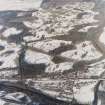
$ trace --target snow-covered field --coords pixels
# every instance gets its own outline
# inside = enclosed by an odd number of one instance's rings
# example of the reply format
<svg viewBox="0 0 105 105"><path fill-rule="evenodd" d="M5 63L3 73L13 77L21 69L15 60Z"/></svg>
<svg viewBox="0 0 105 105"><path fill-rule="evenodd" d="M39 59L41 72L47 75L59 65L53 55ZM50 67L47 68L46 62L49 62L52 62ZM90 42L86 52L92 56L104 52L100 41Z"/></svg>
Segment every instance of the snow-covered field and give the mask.
<svg viewBox="0 0 105 105"><path fill-rule="evenodd" d="M76 1L71 4L66 4L61 7L56 8L44 9L40 7L43 0L0 0L0 71L0 79L13 80L17 80L21 77L18 71L20 62L23 66L24 73L24 81L28 86L33 87L39 90L43 93L53 97L57 99L71 102L76 103L76 102L84 105L88 104L89 105L93 105L95 98L95 89L98 82L99 84L99 78L105 78L105 56L103 48L105 43L105 31L103 23L101 21L103 14L101 17L99 11L95 11L95 3L91 0L82 2L74 0ZM17 92L11 92L7 93L6 89L0 91L0 96L7 100L12 100L17 102L21 102L23 98L26 99L27 104L31 104L32 101L29 96L25 93L21 91ZM0 104L4 105L6 100L0 99ZM101 84L103 88L98 92L104 91L104 85ZM101 47L96 43L101 43L103 47ZM100 100L103 102L102 96L98 96L102 98ZM39 103L35 103L35 105L39 105ZM97 30L102 30L98 33ZM55 103L50 105L56 105ZM49 105L48 103L44 105ZM24 46L27 45L28 47Z"/></svg>
<svg viewBox="0 0 105 105"><path fill-rule="evenodd" d="M31 9L35 9L39 8L42 1L43 0L0 0L0 11L11 10L26 10L24 11Z"/></svg>
<svg viewBox="0 0 105 105"><path fill-rule="evenodd" d="M99 41L105 45L105 29L104 27L103 32L100 37L99 40Z"/></svg>

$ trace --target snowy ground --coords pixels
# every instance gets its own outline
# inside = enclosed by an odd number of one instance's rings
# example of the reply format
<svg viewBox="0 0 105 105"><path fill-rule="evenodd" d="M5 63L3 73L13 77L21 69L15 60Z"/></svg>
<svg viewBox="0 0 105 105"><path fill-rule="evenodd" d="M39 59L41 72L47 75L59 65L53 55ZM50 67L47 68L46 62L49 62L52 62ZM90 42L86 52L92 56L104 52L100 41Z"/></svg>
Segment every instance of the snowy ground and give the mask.
<svg viewBox="0 0 105 105"><path fill-rule="evenodd" d="M16 1L12 0L0 0L0 11L11 10L26 10L39 8L42 1L43 0L14 0Z"/></svg>
<svg viewBox="0 0 105 105"><path fill-rule="evenodd" d="M103 32L100 37L99 40L101 42L104 44L105 44L105 29L103 29Z"/></svg>
<svg viewBox="0 0 105 105"><path fill-rule="evenodd" d="M37 89L46 94L58 99L71 102L74 98L76 102L85 105L93 105L96 85L99 83L99 78L105 78L105 56L103 48L105 48L104 45L104 39L105 35L103 22L101 22L101 17L99 11L93 11L94 6L95 8L95 4L92 0L82 2L76 1L72 4L66 4L61 7L49 9L38 8L42 1L38 0L1 0L0 3L0 63L0 79L16 80L19 79L18 70L20 69L18 68L20 61L23 66L24 74L25 72L24 78L24 82L28 85ZM24 96L27 101L27 103L31 103L30 97L22 92L14 92L6 93L5 94L6 90L0 90L0 95L3 95L4 98L8 100L13 100L19 102ZM104 85L102 83L101 90L98 90L100 95L104 89ZM1 99L0 102L4 105L5 101ZM99 95L101 101L103 102L103 98ZM101 47L96 43L101 43L102 47ZM37 11L30 11L36 9L37 7ZM29 47L22 47L26 45ZM98 29L101 32L97 32Z"/></svg>

